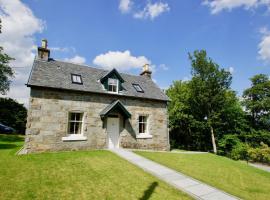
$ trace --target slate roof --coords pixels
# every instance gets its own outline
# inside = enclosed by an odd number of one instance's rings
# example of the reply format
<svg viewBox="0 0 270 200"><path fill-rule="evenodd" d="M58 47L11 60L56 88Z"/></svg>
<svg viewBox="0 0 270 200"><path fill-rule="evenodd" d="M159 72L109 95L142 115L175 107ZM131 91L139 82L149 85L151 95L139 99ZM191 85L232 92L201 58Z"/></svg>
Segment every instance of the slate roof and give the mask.
<svg viewBox="0 0 270 200"><path fill-rule="evenodd" d="M115 109L121 109L121 110L125 116L126 118L130 118L131 116L131 115L125 107L120 100L117 100L115 101L106 107L100 112L100 116L103 117L107 116L109 113Z"/></svg>
<svg viewBox="0 0 270 200"><path fill-rule="evenodd" d="M169 99L164 93L151 79L144 76L139 76L131 75L123 73L119 73L125 82L122 85L124 89L121 93L117 94L112 94L105 90L103 86L100 82L100 79L110 71L77 64L50 59L49 61L43 61L39 59L35 59L33 65L32 70L27 85L28 87L35 86L69 90L107 94L140 98L152 99L164 101L168 101ZM77 74L81 75L83 83L82 85L77 84L73 84L71 80L71 74ZM140 85L144 91L144 93L137 92L133 86L134 83Z"/></svg>

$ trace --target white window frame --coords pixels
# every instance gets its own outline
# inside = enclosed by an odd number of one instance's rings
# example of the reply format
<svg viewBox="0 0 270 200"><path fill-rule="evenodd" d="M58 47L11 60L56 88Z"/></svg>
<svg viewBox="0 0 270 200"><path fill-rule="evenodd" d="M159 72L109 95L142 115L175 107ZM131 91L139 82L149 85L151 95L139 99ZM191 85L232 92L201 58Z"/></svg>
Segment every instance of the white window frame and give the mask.
<svg viewBox="0 0 270 200"><path fill-rule="evenodd" d="M62 137L62 140L65 141L78 141L87 140L87 138L83 135L84 125L84 116L85 116L84 112L78 111L72 111L68 112L68 118L67 123L68 121L67 125L68 123L67 130L67 135L66 137ZM81 128L80 133L76 134L75 133L71 133L69 132L70 130L70 123L72 123L73 122L80 122L81 124ZM76 114L78 113L82 115L82 117L81 121L74 119L76 120L70 120L70 116L72 113L76 113Z"/></svg>
<svg viewBox="0 0 270 200"><path fill-rule="evenodd" d="M111 93L118 93L119 89L119 80L117 79L112 78L108 78L108 92ZM109 88L110 85L114 86L116 86L116 91L110 91ZM110 84L110 80L113 80L113 82L116 81L116 85L115 83L111 84Z"/></svg>
<svg viewBox="0 0 270 200"><path fill-rule="evenodd" d="M81 75L77 74L71 74L72 83L79 84L83 84Z"/></svg>
<svg viewBox="0 0 270 200"><path fill-rule="evenodd" d="M142 93L144 93L144 91L140 85L138 84L134 84L136 83L132 84L136 91Z"/></svg>
<svg viewBox="0 0 270 200"><path fill-rule="evenodd" d="M149 115L140 115L142 114L138 115L138 120L137 118L138 122L138 136L137 134L136 138L141 139L152 138L152 136L149 132ZM145 123L146 124L145 131L144 133L140 133L139 130L140 132L140 125L141 123ZM146 119L146 121L144 122L140 122L139 119L140 121L140 117L145 117Z"/></svg>

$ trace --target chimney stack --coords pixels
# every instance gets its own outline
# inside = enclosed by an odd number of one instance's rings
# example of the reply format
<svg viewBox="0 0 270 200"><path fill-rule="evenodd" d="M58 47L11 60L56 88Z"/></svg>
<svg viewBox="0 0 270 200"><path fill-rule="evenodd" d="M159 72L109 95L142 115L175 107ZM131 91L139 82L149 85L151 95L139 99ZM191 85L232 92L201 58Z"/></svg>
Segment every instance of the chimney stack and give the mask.
<svg viewBox="0 0 270 200"><path fill-rule="evenodd" d="M41 43L41 47L38 47L38 58L45 61L48 61L50 57L50 50L46 47L48 47L48 43L46 39L42 39Z"/></svg>
<svg viewBox="0 0 270 200"><path fill-rule="evenodd" d="M145 64L143 67L143 70L140 75L143 76L147 76L145 77L151 78L151 76L152 72L150 71L149 64Z"/></svg>

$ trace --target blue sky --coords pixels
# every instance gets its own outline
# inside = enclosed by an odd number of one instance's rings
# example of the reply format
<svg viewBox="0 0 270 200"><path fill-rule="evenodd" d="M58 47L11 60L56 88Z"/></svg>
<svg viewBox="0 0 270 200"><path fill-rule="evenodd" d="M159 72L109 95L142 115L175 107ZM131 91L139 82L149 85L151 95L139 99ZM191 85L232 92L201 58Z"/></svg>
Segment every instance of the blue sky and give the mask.
<svg viewBox="0 0 270 200"><path fill-rule="evenodd" d="M18 22L3 23L3 33L5 25L15 29L14 39L7 33L0 42L5 40L4 47L14 57L18 56L17 63L14 63L14 67L17 71L18 78L16 77L11 89L9 96L16 98L20 101L25 103L30 91L24 90L28 95L25 95L20 88L24 87L23 82L28 75L32 60L35 50L35 45L40 45L41 38L47 38L52 57L57 59L85 63L91 66L104 67L115 67L122 71L138 75L141 70L140 65L145 62L150 62L154 69L153 78L160 87L167 88L175 80L186 80L190 78L190 63L188 59L188 52L192 52L197 49L205 49L210 57L222 67L232 71L233 75L233 81L232 88L241 96L243 89L250 86L249 78L254 75L260 73L270 74L270 1L252 0L237 0L233 1L217 0L210 1L198 0L161 0L157 1L153 0L146 1L138 0L95 0L89 1L79 0L75 1L53 0L24 0L19 3L14 0L0 0L0 4L2 11L2 16L13 19ZM26 50L30 54L26 62L19 51L15 52L6 44L9 39L12 44L20 38L29 41L15 43L21 45L21 50ZM21 29L14 28L18 23ZM19 14L10 11L14 9ZM28 45L28 50L23 48ZM20 30L24 34L19 34Z"/></svg>

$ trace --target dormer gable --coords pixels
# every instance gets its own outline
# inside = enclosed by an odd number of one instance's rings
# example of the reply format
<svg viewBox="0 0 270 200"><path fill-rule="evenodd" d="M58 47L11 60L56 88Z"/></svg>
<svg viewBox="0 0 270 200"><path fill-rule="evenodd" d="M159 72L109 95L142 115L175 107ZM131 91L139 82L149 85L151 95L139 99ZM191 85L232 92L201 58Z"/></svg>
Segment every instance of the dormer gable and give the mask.
<svg viewBox="0 0 270 200"><path fill-rule="evenodd" d="M102 83L104 87L108 92L113 93L118 93L123 89L122 84L123 82L124 84L124 80L115 68L113 69L107 73L102 77L100 79L100 83Z"/></svg>

